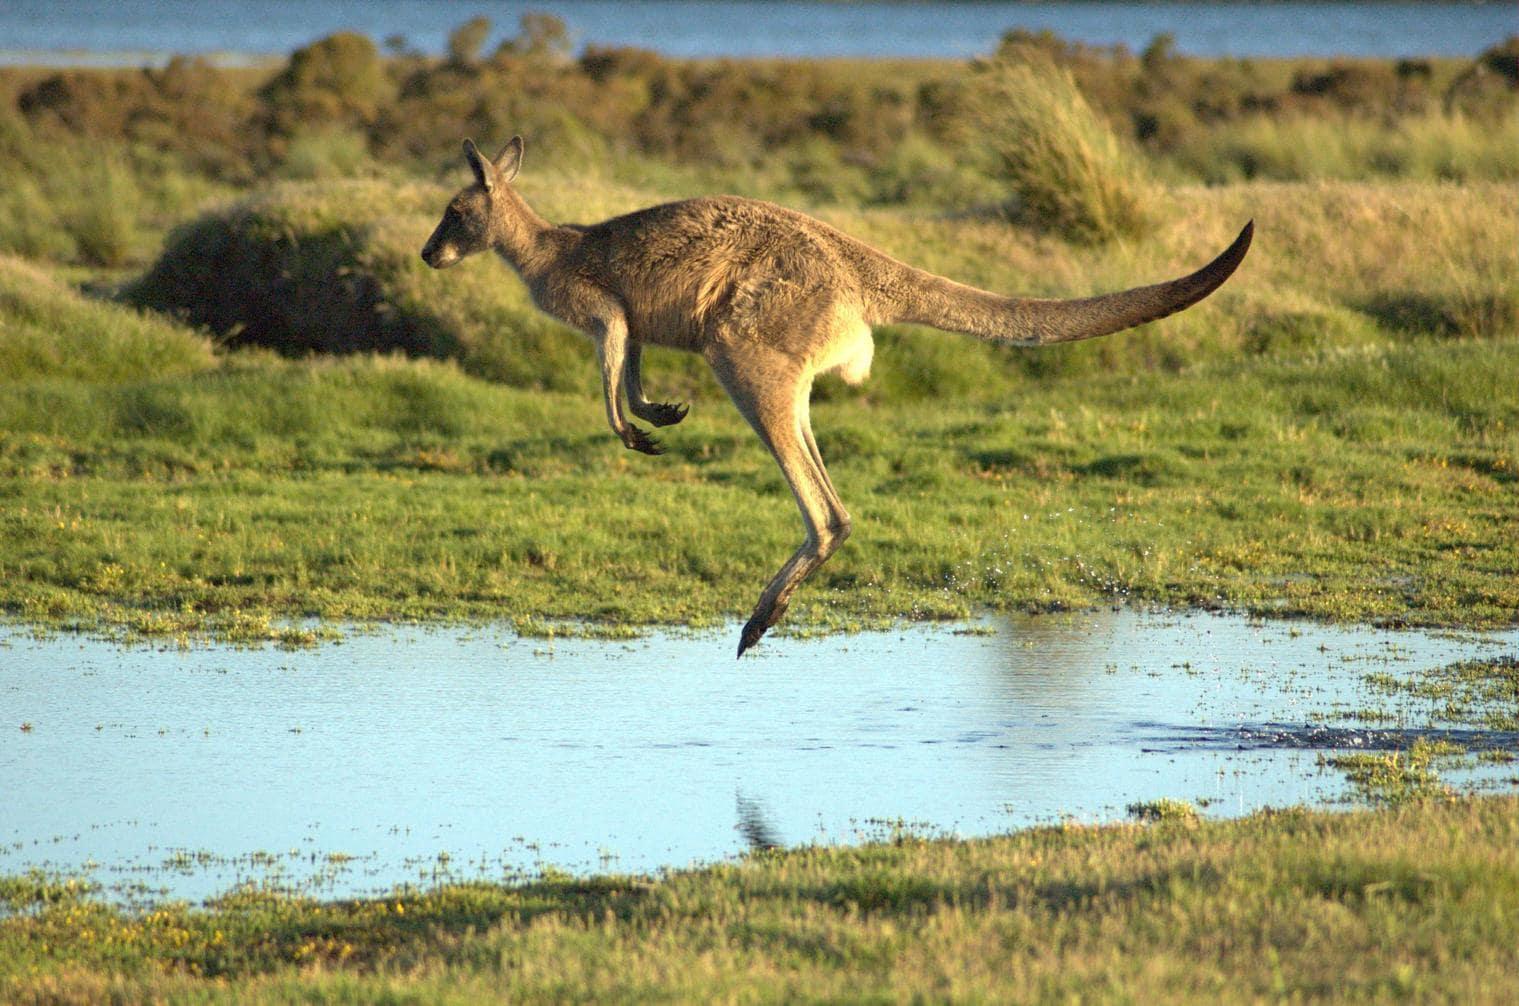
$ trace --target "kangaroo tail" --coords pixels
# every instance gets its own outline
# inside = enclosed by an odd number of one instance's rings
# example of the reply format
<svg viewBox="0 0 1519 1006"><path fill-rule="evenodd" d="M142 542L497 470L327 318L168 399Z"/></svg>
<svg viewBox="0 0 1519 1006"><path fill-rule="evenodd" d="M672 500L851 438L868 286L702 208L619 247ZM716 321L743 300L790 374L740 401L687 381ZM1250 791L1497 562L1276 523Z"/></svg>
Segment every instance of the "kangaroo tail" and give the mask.
<svg viewBox="0 0 1519 1006"><path fill-rule="evenodd" d="M1168 316L1201 300L1222 284L1235 270L1251 245L1253 221L1247 223L1233 243L1212 262L1192 274L1175 280L1094 297L1067 300L1011 298L984 291L905 265L892 278L890 291L883 291L888 307L886 321L913 322L1020 346L1038 346L1103 336Z"/></svg>

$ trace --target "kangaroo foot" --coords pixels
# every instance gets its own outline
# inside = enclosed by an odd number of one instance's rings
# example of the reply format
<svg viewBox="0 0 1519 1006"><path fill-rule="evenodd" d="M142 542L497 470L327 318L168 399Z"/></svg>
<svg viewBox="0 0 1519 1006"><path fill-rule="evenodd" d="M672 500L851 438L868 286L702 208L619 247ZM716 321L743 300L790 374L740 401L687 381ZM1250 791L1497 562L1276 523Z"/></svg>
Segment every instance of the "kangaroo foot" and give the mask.
<svg viewBox="0 0 1519 1006"><path fill-rule="evenodd" d="M780 620L786 609L786 605L782 604L772 607L768 610L757 609L743 627L736 657L741 658L745 651L759 641L766 631Z"/></svg>
<svg viewBox="0 0 1519 1006"><path fill-rule="evenodd" d="M689 410L689 406L684 403L679 404L663 403L649 403L644 409L642 417L657 427L664 427L674 425L684 419Z"/></svg>
<svg viewBox="0 0 1519 1006"><path fill-rule="evenodd" d="M665 452L657 440L649 435L646 431L629 423L621 433L620 437L625 447L651 455L660 455Z"/></svg>

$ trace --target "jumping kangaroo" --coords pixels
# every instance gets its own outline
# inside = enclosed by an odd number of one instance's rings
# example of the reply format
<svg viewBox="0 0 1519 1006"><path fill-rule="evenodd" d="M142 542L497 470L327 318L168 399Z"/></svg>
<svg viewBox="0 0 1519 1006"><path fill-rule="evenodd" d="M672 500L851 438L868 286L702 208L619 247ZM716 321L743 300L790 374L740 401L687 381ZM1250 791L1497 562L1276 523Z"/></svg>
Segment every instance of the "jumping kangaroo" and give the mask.
<svg viewBox="0 0 1519 1006"><path fill-rule="evenodd" d="M645 343L699 352L777 462L800 508L807 538L767 585L740 635L739 657L783 616L793 591L848 538L852 522L830 480L811 430L808 401L815 376L834 372L851 385L867 378L873 355L872 326L898 322L918 323L1018 346L1040 346L1106 335L1170 315L1204 298L1232 275L1251 243L1253 220L1212 263L1181 279L1106 295L1070 300L1011 298L976 289L904 264L818 220L774 204L732 196L698 198L656 206L589 226L555 226L537 214L511 185L522 163L523 140L515 136L492 161L467 139L462 146L476 182L454 196L420 254L428 265L441 270L476 252L493 249L521 276L538 308L589 336L598 351L608 423L626 447L649 454L661 454L659 443L625 416L623 394L633 415L661 428L683 420L688 407L649 401L641 384L640 352Z"/></svg>

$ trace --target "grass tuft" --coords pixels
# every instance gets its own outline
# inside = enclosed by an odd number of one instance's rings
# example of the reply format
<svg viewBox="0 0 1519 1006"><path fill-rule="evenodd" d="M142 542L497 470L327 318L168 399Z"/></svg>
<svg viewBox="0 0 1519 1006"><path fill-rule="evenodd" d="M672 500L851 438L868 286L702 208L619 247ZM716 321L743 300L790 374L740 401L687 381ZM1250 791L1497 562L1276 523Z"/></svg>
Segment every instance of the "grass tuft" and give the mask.
<svg viewBox="0 0 1519 1006"><path fill-rule="evenodd" d="M975 126L992 158L992 176L1006 183L1012 191L1003 209L1014 221L1058 234L1077 243L1100 244L1117 238L1143 236L1155 226L1151 202L1156 192L1138 155L1124 148L1115 133L1090 107L1070 73L1034 51L1021 51L985 66L971 89Z"/></svg>

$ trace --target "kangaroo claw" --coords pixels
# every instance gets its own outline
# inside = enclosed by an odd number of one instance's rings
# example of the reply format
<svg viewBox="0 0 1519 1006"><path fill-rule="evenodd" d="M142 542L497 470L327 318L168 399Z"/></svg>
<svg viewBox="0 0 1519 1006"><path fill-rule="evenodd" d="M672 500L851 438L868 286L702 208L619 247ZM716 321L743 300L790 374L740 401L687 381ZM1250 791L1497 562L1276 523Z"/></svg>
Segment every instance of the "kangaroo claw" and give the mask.
<svg viewBox="0 0 1519 1006"><path fill-rule="evenodd" d="M651 455L660 455L665 452L657 440L642 429L629 423L621 435L621 439L625 447Z"/></svg>
<svg viewBox="0 0 1519 1006"><path fill-rule="evenodd" d="M684 403L677 404L663 403L650 403L646 408L646 413L643 417L656 426L663 427L674 425L684 419L689 410L689 406Z"/></svg>
<svg viewBox="0 0 1519 1006"><path fill-rule="evenodd" d="M743 653L757 642L769 629L779 622L786 610L787 603L771 605L768 609L757 608L742 629L737 656L742 657Z"/></svg>

